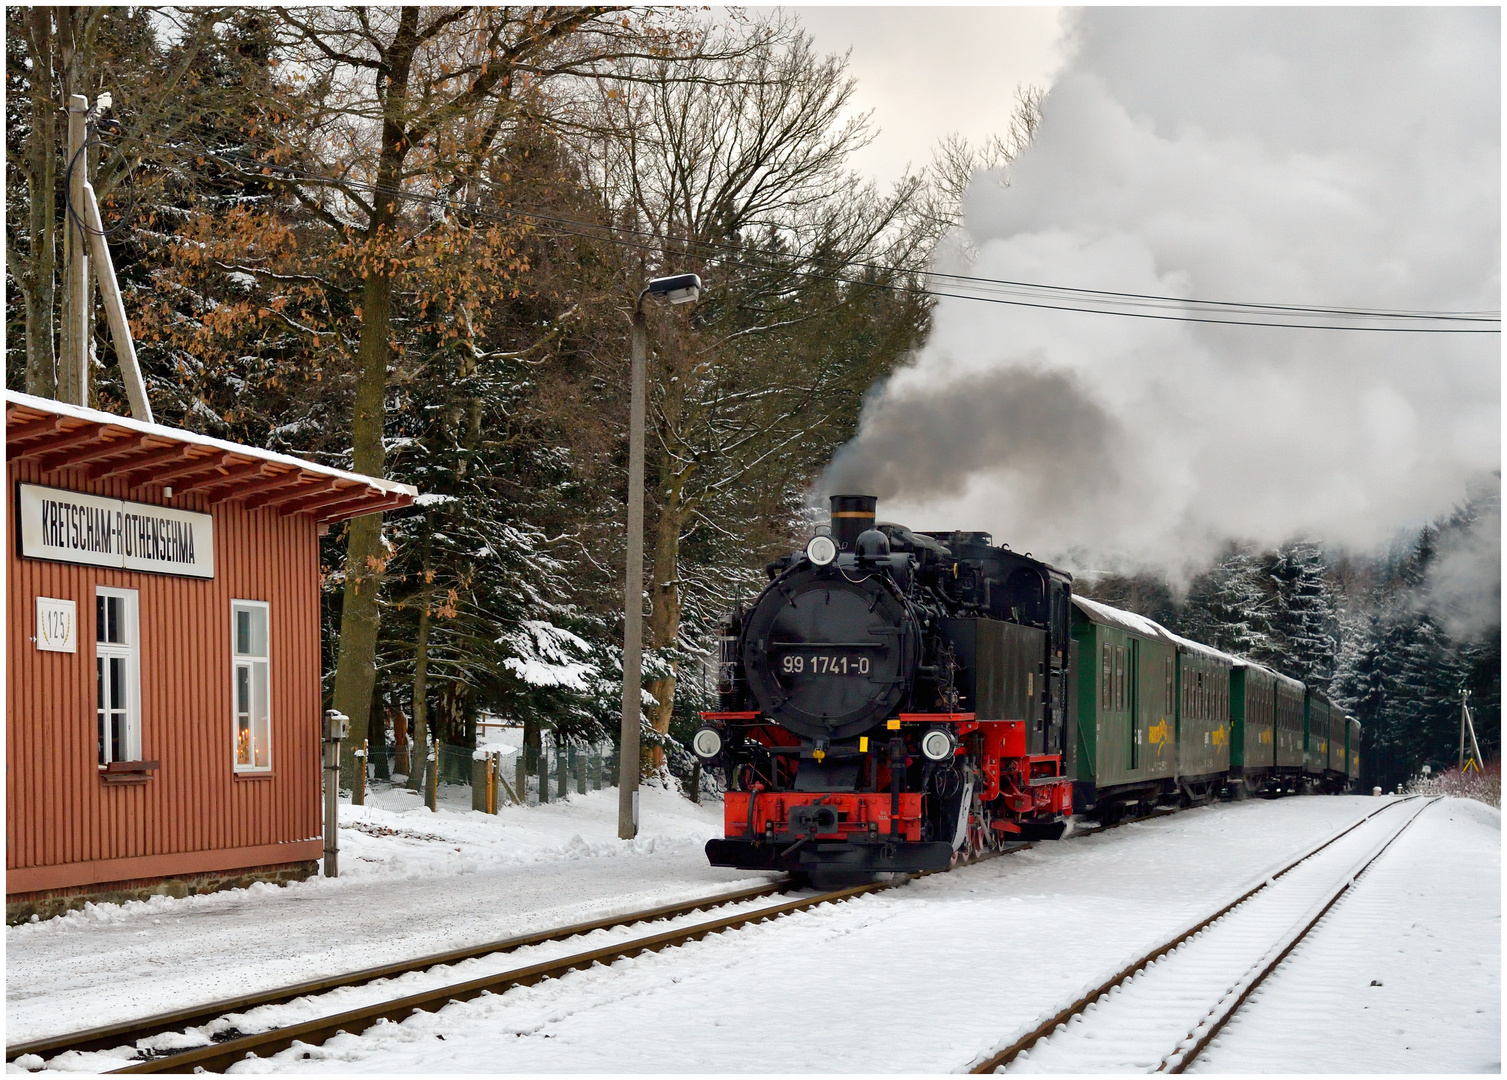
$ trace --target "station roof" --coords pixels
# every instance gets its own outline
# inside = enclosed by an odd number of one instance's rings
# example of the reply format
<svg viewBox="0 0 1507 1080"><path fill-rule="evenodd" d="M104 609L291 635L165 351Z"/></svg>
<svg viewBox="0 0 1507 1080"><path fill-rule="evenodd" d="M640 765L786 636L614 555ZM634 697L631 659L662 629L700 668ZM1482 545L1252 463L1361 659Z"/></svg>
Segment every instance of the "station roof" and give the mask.
<svg viewBox="0 0 1507 1080"><path fill-rule="evenodd" d="M129 487L172 487L174 496L191 491L205 496L209 503L240 502L247 510L270 506L283 514L308 514L323 523L408 506L418 494L410 485L349 472L256 447L221 440L187 431L5 390L7 459L36 458L43 471L93 480L124 476Z"/></svg>

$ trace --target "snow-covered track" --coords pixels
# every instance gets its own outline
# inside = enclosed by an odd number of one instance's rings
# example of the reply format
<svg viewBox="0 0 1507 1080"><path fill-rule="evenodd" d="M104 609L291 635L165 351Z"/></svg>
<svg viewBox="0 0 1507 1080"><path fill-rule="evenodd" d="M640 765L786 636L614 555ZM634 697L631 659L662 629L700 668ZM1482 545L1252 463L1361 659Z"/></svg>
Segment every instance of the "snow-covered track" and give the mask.
<svg viewBox="0 0 1507 1080"><path fill-rule="evenodd" d="M840 902L892 887L899 882L885 881L828 891L769 906L745 909L719 919L676 928L653 936L628 938L602 947L418 993L327 1016L299 1024L231 1038L216 1043L131 1063L113 1073L193 1072L220 1072L249 1056L269 1056L298 1044L318 1045L343 1031L359 1033L384 1020L397 1024L417 1012L436 1012L451 1003L533 984L597 965L661 950L830 903ZM726 896L686 907L687 911L728 902ZM634 920L624 917L610 922L615 927ZM771 893L783 887L776 884L767 890Z"/></svg>
<svg viewBox="0 0 1507 1080"><path fill-rule="evenodd" d="M1433 800L1393 800L1305 851L1220 908L1141 957L1049 1018L970 1068L975 1073L1042 1071L1182 1071L1203 1050L1250 994L1322 918L1355 881ZM1399 821L1389 811L1408 802L1419 803Z"/></svg>
<svg viewBox="0 0 1507 1080"><path fill-rule="evenodd" d="M789 888L785 882L770 883L664 906L563 926L339 975L330 976L259 993L221 1000L99 1028L6 1046L7 1062L27 1054L49 1058L69 1051L88 1052L134 1045L140 1040L208 1024L226 1015L244 1013L259 1007L282 1004L308 996L480 958L513 952L524 948L632 925L674 919L701 911L775 896Z"/></svg>

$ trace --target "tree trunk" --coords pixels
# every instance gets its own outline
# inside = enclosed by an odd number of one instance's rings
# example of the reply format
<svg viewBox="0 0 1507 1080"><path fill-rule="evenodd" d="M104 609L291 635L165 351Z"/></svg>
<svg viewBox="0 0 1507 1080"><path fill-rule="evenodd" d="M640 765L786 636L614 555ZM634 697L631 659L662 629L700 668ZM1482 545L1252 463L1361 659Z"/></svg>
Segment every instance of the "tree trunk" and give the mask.
<svg viewBox="0 0 1507 1080"><path fill-rule="evenodd" d="M386 747L387 741L387 720L380 679L374 682L371 704L372 721L368 740L369 759L374 767L374 778L386 781L391 779Z"/></svg>
<svg viewBox="0 0 1507 1080"><path fill-rule="evenodd" d="M397 199L380 194L374 199L365 238L363 291L352 438L354 472L380 478L384 475L385 457L383 441L394 266L390 248L396 241ZM379 594L386 555L381 536L382 515L372 514L353 520L349 528L344 599L333 705L350 718L351 744L366 738L380 617ZM418 16L415 8L400 9L400 27L388 60L390 69L385 86L382 143L376 179L380 192L397 191L401 184L403 162L411 146L401 121L405 115L407 81L413 56L413 36ZM352 758L342 752L342 777L356 777Z"/></svg>

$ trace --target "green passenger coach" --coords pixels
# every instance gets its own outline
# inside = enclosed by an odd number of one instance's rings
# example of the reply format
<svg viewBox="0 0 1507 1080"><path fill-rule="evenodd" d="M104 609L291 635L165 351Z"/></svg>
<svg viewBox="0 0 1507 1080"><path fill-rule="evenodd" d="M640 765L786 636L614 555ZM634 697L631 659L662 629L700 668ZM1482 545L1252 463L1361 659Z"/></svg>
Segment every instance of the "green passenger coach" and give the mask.
<svg viewBox="0 0 1507 1080"><path fill-rule="evenodd" d="M1077 649L1076 730L1072 755L1075 809L1114 816L1141 803L1155 805L1164 787L1172 787L1176 777L1175 720L1175 682L1176 648L1172 635L1153 621L1078 596L1073 597L1072 635Z"/></svg>
<svg viewBox="0 0 1507 1080"><path fill-rule="evenodd" d="M1077 595L1072 598L1070 701L1065 739L1066 773L1073 779L1074 810L1108 822L1172 802L1199 802L1214 797L1347 790L1358 777L1360 725L1323 694L1271 668L1180 637L1154 621Z"/></svg>
<svg viewBox="0 0 1507 1080"><path fill-rule="evenodd" d="M1221 785L1231 763L1230 746L1230 674L1235 657L1176 636L1177 658L1177 684L1176 736L1179 784L1190 798L1198 798Z"/></svg>
<svg viewBox="0 0 1507 1080"><path fill-rule="evenodd" d="M1275 762L1275 724L1277 673L1251 661L1240 660L1232 668L1230 674L1230 709L1231 731L1230 774L1232 782L1238 781L1247 791L1261 791L1271 779Z"/></svg>

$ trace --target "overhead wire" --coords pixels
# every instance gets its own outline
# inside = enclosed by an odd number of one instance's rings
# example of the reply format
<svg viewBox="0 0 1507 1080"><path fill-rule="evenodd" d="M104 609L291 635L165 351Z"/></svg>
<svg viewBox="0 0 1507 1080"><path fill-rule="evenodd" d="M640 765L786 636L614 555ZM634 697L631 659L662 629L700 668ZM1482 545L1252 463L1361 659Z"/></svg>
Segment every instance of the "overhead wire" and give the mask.
<svg viewBox="0 0 1507 1080"><path fill-rule="evenodd" d="M759 272L783 272L802 278L885 290L890 292L1086 314L1217 325L1391 333L1500 333L1500 312L1411 310L1210 300L1019 281L934 271L917 271L865 261L849 261L816 269L782 266L774 259L750 260L731 245L691 239L670 240L642 230L602 224L506 205L488 208L442 196L377 183L321 175L235 153L226 153L201 146L188 152L228 164L243 176L261 176L396 199L485 220L508 223L525 220L554 233L644 250L661 251L668 242L694 256L717 259L720 266ZM847 269L876 276L923 277L941 285L905 284L842 272ZM137 135L126 137L176 154L186 150ZM1353 320L1349 321L1281 321L1307 319Z"/></svg>

